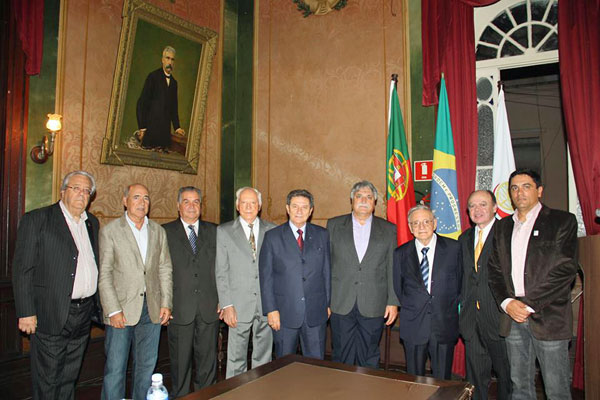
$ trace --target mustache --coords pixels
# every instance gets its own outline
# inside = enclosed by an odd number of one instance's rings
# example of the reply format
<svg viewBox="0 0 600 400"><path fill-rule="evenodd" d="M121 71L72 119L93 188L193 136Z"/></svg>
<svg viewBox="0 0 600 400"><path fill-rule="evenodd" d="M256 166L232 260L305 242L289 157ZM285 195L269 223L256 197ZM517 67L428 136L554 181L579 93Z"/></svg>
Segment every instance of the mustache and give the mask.
<svg viewBox="0 0 600 400"><path fill-rule="evenodd" d="M174 67L170 64L167 64L165 67L165 69L170 70L174 69L172 68Z"/></svg>

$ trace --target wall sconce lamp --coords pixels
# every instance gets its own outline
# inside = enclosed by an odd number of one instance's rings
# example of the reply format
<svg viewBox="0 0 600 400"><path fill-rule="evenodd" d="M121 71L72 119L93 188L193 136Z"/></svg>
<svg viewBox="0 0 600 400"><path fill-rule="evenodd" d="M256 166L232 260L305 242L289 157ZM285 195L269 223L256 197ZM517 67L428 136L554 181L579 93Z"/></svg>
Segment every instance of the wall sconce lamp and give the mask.
<svg viewBox="0 0 600 400"><path fill-rule="evenodd" d="M32 148L30 154L31 158L35 163L42 164L46 162L49 156L53 154L54 150L54 146L56 134L62 129L62 125L61 120L62 116L58 114L48 114L48 119L46 126L50 133L50 138L48 138L48 135L44 135L43 139L41 144Z"/></svg>

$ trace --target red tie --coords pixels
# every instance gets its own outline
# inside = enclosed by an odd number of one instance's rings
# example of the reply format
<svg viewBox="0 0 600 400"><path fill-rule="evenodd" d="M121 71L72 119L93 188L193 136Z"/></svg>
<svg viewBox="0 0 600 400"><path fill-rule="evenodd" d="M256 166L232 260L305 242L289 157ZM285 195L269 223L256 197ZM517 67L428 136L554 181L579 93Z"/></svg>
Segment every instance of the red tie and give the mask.
<svg viewBox="0 0 600 400"><path fill-rule="evenodd" d="M300 229L298 229L297 232L299 235L297 239L298 244L300 251L303 251L303 247L304 243L302 235L303 233L304 232Z"/></svg>

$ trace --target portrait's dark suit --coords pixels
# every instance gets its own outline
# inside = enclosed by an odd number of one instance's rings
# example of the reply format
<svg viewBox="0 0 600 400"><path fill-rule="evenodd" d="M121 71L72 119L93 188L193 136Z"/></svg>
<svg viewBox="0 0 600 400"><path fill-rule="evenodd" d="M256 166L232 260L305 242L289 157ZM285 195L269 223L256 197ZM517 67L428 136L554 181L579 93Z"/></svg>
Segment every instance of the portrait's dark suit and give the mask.
<svg viewBox="0 0 600 400"><path fill-rule="evenodd" d="M424 375L427 352L429 352L434 376L439 379L450 379L454 346L458 337L458 307L461 287L462 271L460 255L460 246L458 242L438 235L431 278L431 293L428 292L420 270L420 264L415 245L415 240L406 243L394 251L394 288L401 305L399 316L400 337L404 342L408 372L417 375ZM439 344L438 349L431 344Z"/></svg>
<svg viewBox="0 0 600 400"><path fill-rule="evenodd" d="M266 232L260 254L259 263L259 274L263 315L273 311L279 311L280 316L281 330L273 332L276 356L279 357L296 351L295 341L300 337L303 355L314 358L323 358L325 345L325 329L328 318L331 290L331 279L329 241L329 236L326 229L307 222L303 250L301 251L288 222Z"/></svg>
<svg viewBox="0 0 600 400"><path fill-rule="evenodd" d="M383 318L387 304L397 306L399 302L394 291L393 280L393 253L396 247L396 226L376 216L372 218L368 247L361 262L356 251L354 239L352 213L329 219L326 225L330 235L332 287L331 309L333 315L331 324L333 349L332 356L333 361L377 368L379 363L379 341L385 322ZM345 329L346 325L351 329Z"/></svg>
<svg viewBox="0 0 600 400"><path fill-rule="evenodd" d="M216 235L216 225L208 222L198 221L197 250L195 255L188 238L189 231L185 229L179 218L163 226L166 232L173 266L173 318L168 327L169 350L171 362L172 394L179 397L189 393L193 359L195 364L194 391L215 383L216 375L216 358L219 321L217 312L218 300L215 277Z"/></svg>
<svg viewBox="0 0 600 400"><path fill-rule="evenodd" d="M477 272L474 265L475 257L475 227L466 230L459 238L461 246L463 273L463 279L461 297L461 309L459 317L459 327L460 333L465 341L466 355L467 378L475 387L473 399L487 399L488 389L492 367L497 375L497 399L510 399L511 388L510 375L510 367L504 339L499 335L499 320L503 312L495 301L488 284L488 263L493 247L493 241L495 225L493 225L486 239L478 260Z"/></svg>
<svg viewBox="0 0 600 400"><path fill-rule="evenodd" d="M50 206L31 211L24 215L20 222L17 237L13 262L13 283L17 318L37 316L37 333L31 336L32 341L31 360L32 368L33 398L73 399L75 383L80 369L90 330L90 321L92 317L99 322L101 314L97 292L91 300L75 308L71 301L79 252L58 202ZM98 261L98 238L99 222L91 213L87 213L86 226L95 257ZM56 346L60 348L73 347L73 353L60 352L62 357L55 354L39 351L41 338L47 346L47 340L56 341ZM78 332L72 336L71 332Z"/></svg>
<svg viewBox="0 0 600 400"><path fill-rule="evenodd" d="M143 147L168 147L171 142L171 124L174 130L180 129L180 125L178 113L178 89L177 82L171 73L169 86L167 85L166 76L162 68L159 68L148 75L145 81L143 89L137 103L137 120L139 129L147 129L142 140Z"/></svg>
<svg viewBox="0 0 600 400"><path fill-rule="evenodd" d="M563 340L572 338L572 310L570 300L571 286L577 274L577 223L575 217L570 213L543 206L534 224L527 246L527 255L525 263L525 296L518 299L536 311L528 317L530 331L537 340ZM494 250L489 262L489 285L496 300L499 305L507 298L516 298L512 278L511 243L514 224L512 217L507 217L497 222L494 237ZM500 322L500 335L507 337L511 329L511 318L503 312Z"/></svg>

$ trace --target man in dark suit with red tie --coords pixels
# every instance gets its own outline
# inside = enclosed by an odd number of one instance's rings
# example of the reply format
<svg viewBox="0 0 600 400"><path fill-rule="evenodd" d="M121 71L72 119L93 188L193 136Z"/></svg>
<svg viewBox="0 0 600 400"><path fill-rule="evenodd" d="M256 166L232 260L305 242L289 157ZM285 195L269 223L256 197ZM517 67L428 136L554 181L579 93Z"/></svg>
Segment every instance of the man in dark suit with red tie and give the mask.
<svg viewBox="0 0 600 400"><path fill-rule="evenodd" d="M84 171L74 171L65 176L60 189L61 200L53 205L28 212L20 221L13 263L13 283L19 330L31 335L31 374L34 399L73 399L76 383L89 337L91 320L102 321L97 292L98 282L98 220L86 209L96 188L93 176Z"/></svg>
<svg viewBox="0 0 600 400"><path fill-rule="evenodd" d="M422 205L417 205L407 212L409 227L415 238L396 249L394 253L394 287L401 306L399 315L400 336L404 344L407 368L407 373L424 376L426 360L429 356L434 377L438 379L450 379L455 344L458 337L458 307L461 287L462 271L459 242L434 234L438 222L429 207Z"/></svg>
<svg viewBox="0 0 600 400"><path fill-rule="evenodd" d="M259 263L259 277L261 290L263 314L267 316L268 322L272 329L276 356L281 357L288 354L295 354L299 340L303 356L320 359L324 358L326 335L326 324L330 314L329 306L331 294L330 246L328 233L326 229L308 222L314 206L313 196L307 190L292 190L287 196L286 209L289 216L289 221L266 232L260 254Z"/></svg>
<svg viewBox="0 0 600 400"><path fill-rule="evenodd" d="M577 223L574 215L564 211L551 209L539 202L543 192L539 173L528 169L513 171L509 179L509 193L517 212L511 217L507 217L498 222L495 228L493 253L489 261L489 285L496 300L505 312L501 316L499 334L506 338L513 388L513 399L536 399L535 380L535 361L538 360L547 398L570 399L570 365L568 347L572 334L572 310L570 300L571 288L577 273Z"/></svg>
<svg viewBox="0 0 600 400"><path fill-rule="evenodd" d="M467 380L476 387L472 396L476 400L487 400L492 368L495 372L497 379L497 399L502 400L509 400L511 393L510 370L505 341L499 334L499 322L502 311L498 306L488 285L488 261L492 252L496 211L497 207L494 194L486 189L472 192L468 199L468 210L470 219L476 225L462 233L459 239L461 245L463 276L459 322L460 333L465 341Z"/></svg>

